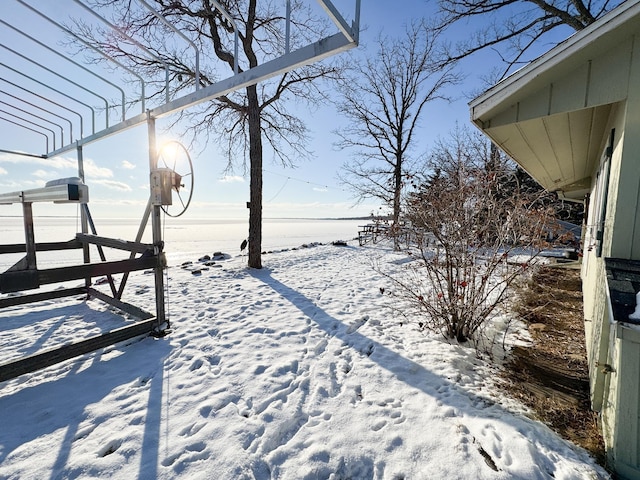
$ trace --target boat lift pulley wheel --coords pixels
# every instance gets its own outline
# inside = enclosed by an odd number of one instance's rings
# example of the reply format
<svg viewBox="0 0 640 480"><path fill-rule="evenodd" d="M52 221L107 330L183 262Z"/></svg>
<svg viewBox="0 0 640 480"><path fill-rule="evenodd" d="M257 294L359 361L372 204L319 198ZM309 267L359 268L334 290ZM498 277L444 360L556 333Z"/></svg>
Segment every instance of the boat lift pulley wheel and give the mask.
<svg viewBox="0 0 640 480"><path fill-rule="evenodd" d="M162 146L158 153L158 160L157 164L160 169L168 169L172 171L171 190L176 193L178 201L174 201L169 205L162 205L161 208L168 216L175 217L181 216L187 209L191 201L193 192L194 176L192 161L186 148L179 141L169 141Z"/></svg>

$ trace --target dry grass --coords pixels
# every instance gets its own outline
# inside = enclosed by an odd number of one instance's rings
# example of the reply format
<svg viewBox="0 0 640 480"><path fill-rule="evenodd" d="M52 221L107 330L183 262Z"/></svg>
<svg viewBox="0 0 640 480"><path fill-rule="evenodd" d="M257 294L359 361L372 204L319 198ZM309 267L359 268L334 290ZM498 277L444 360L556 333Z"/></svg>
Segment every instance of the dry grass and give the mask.
<svg viewBox="0 0 640 480"><path fill-rule="evenodd" d="M517 312L528 324L533 341L532 346L515 348L505 371L505 386L511 395L518 398L534 412L537 418L544 422L562 436L590 452L602 466L606 466L606 457L602 438L595 413L590 410L588 372L586 357L583 317L581 283L578 271L545 267L536 272L529 284L521 288Z"/></svg>

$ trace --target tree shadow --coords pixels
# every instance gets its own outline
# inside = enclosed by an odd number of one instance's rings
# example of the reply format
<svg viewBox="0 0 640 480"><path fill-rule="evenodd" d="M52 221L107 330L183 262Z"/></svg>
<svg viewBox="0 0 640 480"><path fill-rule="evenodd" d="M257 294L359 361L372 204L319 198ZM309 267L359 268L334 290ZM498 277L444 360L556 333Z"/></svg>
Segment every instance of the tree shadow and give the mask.
<svg viewBox="0 0 640 480"><path fill-rule="evenodd" d="M331 337L339 340L346 346L364 355L394 376L400 381L434 398L443 404L454 409L447 416L460 417L460 422L464 422L461 417L466 416L473 418L499 419L501 423L509 425L526 438L530 437L533 444L537 443L536 439L546 427L523 416L508 411L491 399L482 397L455 384L455 382L437 375L423 366L403 356L379 342L364 335L352 326L347 325L329 314L303 294L272 277L268 269L251 270L251 275L268 285L284 299L289 301L312 321L316 327L324 331ZM552 475L556 468L554 462L546 455L532 447L531 452L532 459L542 472ZM481 455L487 454L478 443L478 449Z"/></svg>
<svg viewBox="0 0 640 480"><path fill-rule="evenodd" d="M433 396L439 395L436 388L444 383L462 392L472 401L477 401L485 400L463 391L456 386L417 363L400 355L384 345L366 336L327 313L310 299L298 291L273 278L267 269L260 270L249 270L253 276L268 285L280 295L291 303L314 322L317 327L326 332L329 336L340 340L346 346L356 350L370 359L405 383L426 393Z"/></svg>

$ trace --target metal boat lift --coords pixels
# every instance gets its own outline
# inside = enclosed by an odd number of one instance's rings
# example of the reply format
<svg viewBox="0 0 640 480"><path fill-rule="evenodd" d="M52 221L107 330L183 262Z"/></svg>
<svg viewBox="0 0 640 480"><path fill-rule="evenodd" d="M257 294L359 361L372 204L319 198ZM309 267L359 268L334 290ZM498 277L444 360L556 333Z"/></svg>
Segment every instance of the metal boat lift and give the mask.
<svg viewBox="0 0 640 480"><path fill-rule="evenodd" d="M21 204L25 233L25 243L0 245L0 254L24 253L25 257L0 275L0 309L49 299L81 295L97 298L139 319L134 323L82 341L49 350L0 365L0 382L136 336L150 334L161 336L167 333L170 326L166 315L163 274L166 264L161 226L161 213L172 201L172 193L180 192L181 180L179 173L159 166L156 142L156 119L227 94L357 46L359 30L360 0L355 0L353 19L350 25L330 0L316 0L339 31L293 51L289 48L291 35L290 0L286 1L285 54L240 73L237 64L238 30L231 16L214 0L210 1L234 27L236 60L232 75L206 87L200 87L199 51L194 43L144 0L133 0L145 8L193 48L196 80L194 91L177 98L170 98L169 71L166 67L166 95L161 104L151 108L146 107L145 80L105 52L97 50L69 29L34 6L36 0L8 0L35 18L75 39L106 59L116 68L136 78L140 89L140 113L127 116L125 89L84 65L73 57L55 50L46 42L6 21L0 12L0 33L4 30L23 37L25 44L34 44L50 53L48 63L32 59L17 46L4 44L0 35L0 47L11 54L6 57L33 64L39 69L60 78L68 88L53 87L26 73L10 62L0 61L0 122L18 127L45 141L45 153L21 152L1 148L6 141L0 132L0 153L46 159L76 151L79 177L52 182L43 188L0 193L0 205ZM127 241L98 236L88 206L89 188L84 181L83 146L147 123L150 182L150 197L135 240ZM76 203L81 205L81 231L69 242L36 243L34 237L34 218L31 205L38 202ZM121 300L129 272L149 269L154 271L156 313L152 314ZM105 95L60 74L60 62L80 68L96 78L98 82L118 90L121 104L111 105ZM82 248L84 261L79 265L42 269L38 267L37 252ZM120 35L127 35L81 0L66 0L66 4L73 5ZM62 288L40 293L26 294L22 291L72 280L84 280L84 287ZM104 116L104 128L96 128L96 108L82 100L88 95L99 100ZM104 253L105 247L130 252L129 260L107 261ZM111 296L92 286L93 278L107 275ZM140 243L151 217L152 244ZM89 250L91 244L99 250L100 262L92 262ZM129 37L147 57L155 58L154 54ZM117 122L112 124L109 117L112 111L119 111ZM113 274L125 274L117 287L114 281ZM36 89L26 88L23 83L38 84ZM22 78L25 82L10 81L8 76Z"/></svg>

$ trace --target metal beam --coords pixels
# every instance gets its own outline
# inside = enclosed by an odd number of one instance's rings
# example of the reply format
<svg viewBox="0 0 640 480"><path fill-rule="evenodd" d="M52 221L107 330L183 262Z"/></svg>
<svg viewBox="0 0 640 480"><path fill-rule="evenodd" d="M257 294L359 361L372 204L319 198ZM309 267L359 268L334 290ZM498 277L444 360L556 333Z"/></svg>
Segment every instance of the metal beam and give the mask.
<svg viewBox="0 0 640 480"><path fill-rule="evenodd" d="M124 240L104 237L96 235L77 233L76 238L78 242L90 244L137 253L153 252L153 245L136 242L132 242Z"/></svg>
<svg viewBox="0 0 640 480"><path fill-rule="evenodd" d="M105 24L122 36L126 38L152 58L158 62L164 64L165 74L165 96L167 103L169 100L169 68L166 62L152 52L139 42L129 35L122 29L113 24L101 15L85 4L80 0L72 0L77 4Z"/></svg>
<svg viewBox="0 0 640 480"><path fill-rule="evenodd" d="M54 112L37 105L17 96L10 93L4 90L0 89L0 93L26 104L35 109L43 111L51 115L59 118L65 121L69 124L69 143L73 142L72 133L72 122L67 118L57 114ZM64 145L64 137L61 142L61 145ZM14 109L18 107L13 106Z"/></svg>
<svg viewBox="0 0 640 480"><path fill-rule="evenodd" d="M0 365L0 382L47 367L114 344L126 340L139 336L152 334L153 318L119 328L94 337L71 344L52 349L5 363Z"/></svg>
<svg viewBox="0 0 640 480"><path fill-rule="evenodd" d="M0 204L27 203L37 202L76 203L84 203L88 202L88 186L79 184L62 184L48 187L6 193L0 194Z"/></svg>
<svg viewBox="0 0 640 480"><path fill-rule="evenodd" d="M350 41L341 32L323 39L278 58L264 63L250 69L167 103L159 107L149 110L149 115L153 118L159 118L198 104L227 94L231 92L268 79L287 72L299 67L308 65L357 46L355 42ZM124 122L114 125L102 131L78 141L79 144L84 145L119 132L142 124L147 121L147 115L137 115ZM75 148L74 146L67 146L50 153L50 157L58 155Z"/></svg>
<svg viewBox="0 0 640 480"><path fill-rule="evenodd" d="M143 78L138 74L114 58L92 45L69 29L55 21L22 0L14 0L16 1L49 23L71 36L84 45L109 61L115 64L139 80L141 85L141 95L140 99L141 107L141 112L144 113L145 109L145 84ZM123 104L122 121L125 121L124 103L123 99Z"/></svg>
<svg viewBox="0 0 640 480"><path fill-rule="evenodd" d="M122 105L121 103L122 119L125 119L125 93L123 89L102 76L97 74L94 70L90 69L66 56L26 33L16 28L0 19L0 24L4 25L20 35L24 36L41 47L63 59L71 63L82 70L117 89L121 94ZM109 106L107 100L103 97L92 91L87 89L83 86L71 81L67 78L58 74L58 73L51 71L45 67L27 57L25 57L17 52L13 52L17 55L32 63L34 63L40 67L45 69L82 89L91 93L104 101L106 105L106 109L105 113L106 119L106 126L109 127Z"/></svg>
<svg viewBox="0 0 640 480"><path fill-rule="evenodd" d="M43 159L47 158L47 155L43 154L33 154L11 150L1 149L0 150L1 153L6 153L14 155L23 156L33 158L38 158ZM42 134L43 133L37 131L34 129L28 129L35 132L46 137L46 135ZM21 125L17 124L18 125L23 128L27 128ZM4 119L0 118L0 120L7 120L5 119ZM13 123L15 122L11 122L9 123Z"/></svg>
<svg viewBox="0 0 640 480"><path fill-rule="evenodd" d="M350 42L343 34L337 34L262 64L204 88L197 92L182 97L150 111L153 117L158 118L192 106L205 101L214 99L240 89L263 81L292 70L321 60L339 52L355 47L356 43Z"/></svg>
<svg viewBox="0 0 640 480"><path fill-rule="evenodd" d="M49 242L35 243L36 252L78 249L82 248L82 243L75 239L63 242ZM26 253L26 244L22 243L17 244L0 244L0 254L19 253Z"/></svg>
<svg viewBox="0 0 640 480"><path fill-rule="evenodd" d="M318 1L332 20L340 30L351 42L358 42L358 32L354 32L352 28L347 23L343 17L330 0L318 0ZM360 0L356 0L357 6L355 11L359 11Z"/></svg>
<svg viewBox="0 0 640 480"><path fill-rule="evenodd" d="M74 287L76 288L58 289L52 291L26 295L22 295L8 296L4 298L0 298L0 309L8 307L49 300L53 299L86 294L86 288L82 287Z"/></svg>
<svg viewBox="0 0 640 480"><path fill-rule="evenodd" d="M46 157L54 157L70 151L75 151L78 146L83 146L129 129L140 125L146 122L147 113L137 115L94 134L77 140L74 144L65 146L49 153Z"/></svg>
<svg viewBox="0 0 640 480"><path fill-rule="evenodd" d="M2 104L26 114L50 124L57 126L60 130L60 134L61 134L60 138L61 140L60 144L63 145L64 143L64 129L61 125L50 120L35 114L34 113L18 107L14 105L1 100L0 99L0 104ZM36 124L42 128L45 128L40 125ZM54 143L54 149L55 147L55 141ZM55 140L55 134L54 137Z"/></svg>

